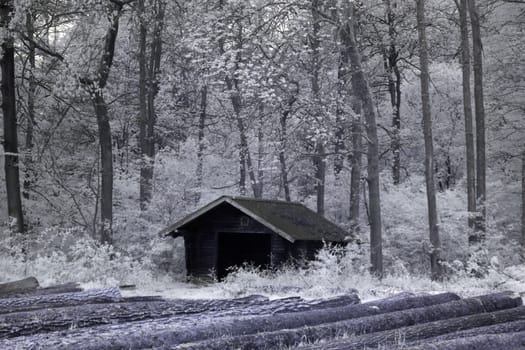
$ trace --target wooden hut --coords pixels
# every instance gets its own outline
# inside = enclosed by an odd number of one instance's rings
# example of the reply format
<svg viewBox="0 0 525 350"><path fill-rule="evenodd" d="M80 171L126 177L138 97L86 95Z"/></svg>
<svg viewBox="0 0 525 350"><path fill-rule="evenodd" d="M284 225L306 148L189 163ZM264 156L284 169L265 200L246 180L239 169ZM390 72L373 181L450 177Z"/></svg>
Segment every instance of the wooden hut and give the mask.
<svg viewBox="0 0 525 350"><path fill-rule="evenodd" d="M301 258L312 259L318 249L322 247L323 241L342 243L352 239L346 231L299 203L238 197L222 196L167 228L160 233L174 237L184 236L187 274L198 277L210 276L221 279L227 274L228 268L248 263L265 268L279 266L290 258Z"/></svg>

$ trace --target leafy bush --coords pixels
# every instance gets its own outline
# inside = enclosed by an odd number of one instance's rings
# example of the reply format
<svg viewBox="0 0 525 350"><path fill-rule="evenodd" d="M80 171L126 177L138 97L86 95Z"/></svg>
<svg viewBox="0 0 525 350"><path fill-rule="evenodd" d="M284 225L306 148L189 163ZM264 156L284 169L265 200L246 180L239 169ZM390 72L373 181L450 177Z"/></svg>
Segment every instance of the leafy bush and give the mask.
<svg viewBox="0 0 525 350"><path fill-rule="evenodd" d="M150 259L146 256L141 259L135 259L128 254L111 246L100 244L92 238L83 230L76 228L67 229L51 228L22 240L7 234L4 235L5 239L1 242L0 263L4 268L2 279L11 280L30 275L35 276L44 285L63 283L72 281L100 286L113 286L121 284L135 284L139 286L144 286L153 282L158 276Z"/></svg>

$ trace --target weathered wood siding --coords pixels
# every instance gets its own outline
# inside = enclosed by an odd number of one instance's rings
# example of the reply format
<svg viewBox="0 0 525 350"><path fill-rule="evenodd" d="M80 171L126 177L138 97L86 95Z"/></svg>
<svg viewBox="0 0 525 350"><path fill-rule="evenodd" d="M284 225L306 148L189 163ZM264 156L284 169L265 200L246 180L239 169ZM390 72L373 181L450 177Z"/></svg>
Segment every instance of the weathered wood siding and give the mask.
<svg viewBox="0 0 525 350"><path fill-rule="evenodd" d="M264 233L268 234L273 232L262 224L241 212L235 208L228 205L221 205L205 215L204 221L210 222L215 232L233 232L246 233Z"/></svg>
<svg viewBox="0 0 525 350"><path fill-rule="evenodd" d="M210 275L216 269L217 251L217 236L215 232L211 231L199 232L186 233L185 238L186 266L188 275L193 276L205 276Z"/></svg>
<svg viewBox="0 0 525 350"><path fill-rule="evenodd" d="M279 234L272 233L271 244L271 267L278 267L284 263L288 258L288 253L292 243L283 238Z"/></svg>

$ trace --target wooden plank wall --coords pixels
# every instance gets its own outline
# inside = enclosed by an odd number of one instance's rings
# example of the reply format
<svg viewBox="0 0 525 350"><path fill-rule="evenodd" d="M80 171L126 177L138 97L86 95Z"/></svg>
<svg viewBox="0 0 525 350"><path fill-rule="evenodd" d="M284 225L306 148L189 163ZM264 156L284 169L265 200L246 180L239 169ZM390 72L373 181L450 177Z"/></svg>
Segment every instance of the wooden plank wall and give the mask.
<svg viewBox="0 0 525 350"><path fill-rule="evenodd" d="M284 263L285 263L288 258L288 253L291 246L291 243L277 234L272 233L271 244L271 267L278 267Z"/></svg>
<svg viewBox="0 0 525 350"><path fill-rule="evenodd" d="M211 274L216 269L217 253L217 234L210 230L202 232L194 232L185 236L186 252L186 263L188 275L195 276L206 276Z"/></svg>

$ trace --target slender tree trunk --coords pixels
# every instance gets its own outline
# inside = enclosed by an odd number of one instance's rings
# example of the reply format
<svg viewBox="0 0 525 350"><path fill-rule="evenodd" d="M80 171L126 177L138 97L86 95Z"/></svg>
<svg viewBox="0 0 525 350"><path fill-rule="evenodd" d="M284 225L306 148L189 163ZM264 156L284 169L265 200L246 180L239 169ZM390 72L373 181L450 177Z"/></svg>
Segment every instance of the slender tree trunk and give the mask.
<svg viewBox="0 0 525 350"><path fill-rule="evenodd" d="M359 218L360 212L360 197L362 156L362 137L361 114L361 103L357 96L352 97L353 110L352 123L351 125L352 139L351 170L350 189L350 227L353 232L360 232Z"/></svg>
<svg viewBox="0 0 525 350"><path fill-rule="evenodd" d="M348 69L348 59L345 50L341 47L339 57L339 63L337 81L337 95L338 99L336 102L336 114L334 138L335 138L334 145L334 173L337 177L342 170L344 165L344 158L343 153L345 149L344 134L345 136L344 116L345 110L344 106L346 99L347 91Z"/></svg>
<svg viewBox="0 0 525 350"><path fill-rule="evenodd" d="M35 66L35 46L33 41L34 33L34 16L29 10L26 15L26 28L28 39L28 53L29 71L27 95L27 121L25 143L25 155L24 160L25 166L25 170L23 186L23 197L29 200L31 188L36 178L33 159L34 141L35 104L35 99L36 85L34 76Z"/></svg>
<svg viewBox="0 0 525 350"><path fill-rule="evenodd" d="M207 100L208 90L206 85L201 86L201 97L199 118L198 141L197 159L196 180L196 186L198 187L199 199L200 199L201 188L203 181L203 173L204 153L205 149L204 138L204 133L205 125L207 117Z"/></svg>
<svg viewBox="0 0 525 350"><path fill-rule="evenodd" d="M241 83L234 73L231 78L228 74L225 77L225 83L230 94L230 98L235 115L240 138L239 149L239 164L240 168L239 189L241 195L246 195L246 180L248 174L254 196L256 196L258 187L248 143L248 139L244 122L242 115L243 105L240 88ZM241 23L237 23L236 50L234 72L238 71L242 56L243 30ZM219 49L221 54L225 54L224 45L224 39L219 39ZM219 1L219 6L222 10L223 4L223 0Z"/></svg>
<svg viewBox="0 0 525 350"><path fill-rule="evenodd" d="M147 23L145 23L145 0L138 0L139 31L139 51L138 56L139 72L139 143L141 155L140 165L139 193L139 201L141 210L146 210L152 195L152 185L149 168L150 169L149 163L151 162L147 155L148 146L147 143L148 107L147 86L148 82L147 69L147 52L146 48L147 44Z"/></svg>
<svg viewBox="0 0 525 350"><path fill-rule="evenodd" d="M392 4L390 0L385 0L387 21L388 25L389 41L390 41L388 50L385 49L385 66L387 73L388 83L388 87L392 109L392 125L391 148L393 156L392 167L392 171L393 183L396 185L400 183L400 170L401 166L400 159L401 142L400 138L401 120L400 116L401 94L401 76L398 64L398 56L399 54L396 45L395 15L392 8Z"/></svg>
<svg viewBox="0 0 525 350"><path fill-rule="evenodd" d="M246 159L247 151L250 151L245 147L246 141L245 143L246 137L244 129L244 124L242 120L240 115L237 115L237 126L240 134L239 151L239 191L241 196L246 196L246 171L247 173L246 164L247 160Z"/></svg>
<svg viewBox="0 0 525 350"><path fill-rule="evenodd" d="M319 13L320 9L320 4L319 0L312 0L311 3L312 27L312 33L310 37L310 44L312 64L311 81L311 85L316 114L321 118L321 106L319 78L320 60L319 54L320 44L319 31L320 33L320 17ZM313 162L315 167L315 182L317 197L317 213L324 216L325 188L325 182L326 166L324 140L320 138L316 142L314 152Z"/></svg>
<svg viewBox="0 0 525 350"><path fill-rule="evenodd" d="M238 128L240 135L240 161L242 162L241 167L241 178L244 182L244 194L246 191L246 187L245 183L246 179L246 175L247 173L251 184L252 191L255 198L259 198L258 189L257 191L259 185L255 176L255 172L248 143L248 140L245 128L244 121L240 115L237 118Z"/></svg>
<svg viewBox="0 0 525 350"><path fill-rule="evenodd" d="M424 0L416 0L417 8L417 22L420 58L420 67L421 93L423 120L423 126L425 146L425 171L428 213L428 219L431 245L430 250L430 257L432 280L438 280L442 279L442 264L440 255L441 249L437 218L437 212L435 191L434 178L433 153L432 122L429 89L429 74L428 51L426 37L426 33L425 4Z"/></svg>
<svg viewBox="0 0 525 350"><path fill-rule="evenodd" d="M257 178L256 187L254 193L254 198L263 198L263 180L264 174L263 167L264 145L264 136L263 132L262 125L260 125L258 131L257 140L258 144L257 165Z"/></svg>
<svg viewBox="0 0 525 350"><path fill-rule="evenodd" d="M484 100L483 83L482 44L480 22L479 13L476 5L475 0L468 0L468 5L471 22L473 47L473 62L474 84L474 99L476 127L476 185L477 207L479 211L478 219L476 221L476 227L479 232L479 240L483 242L486 229L486 210L485 206L486 196L486 170L485 133L485 119Z"/></svg>
<svg viewBox="0 0 525 350"><path fill-rule="evenodd" d="M246 195L246 185L247 173L253 185L255 185L255 176L253 172L253 165L251 159L243 117L242 119L242 103L237 83L233 87L231 80L227 76L226 81L228 90L230 90L232 105L236 116L237 126L239 133L240 142L239 143L239 159L240 171L239 190L241 195Z"/></svg>
<svg viewBox="0 0 525 350"><path fill-rule="evenodd" d="M242 101L239 95L238 86L236 80L232 80L227 72L224 78L229 95L230 93L230 98L234 112L235 113L238 127L242 127L242 131L239 130L240 134L239 151L239 192L243 197L246 193L246 158L242 148L242 142L244 125L241 119L241 103ZM221 55L225 55L225 38L224 40L225 35L219 35L218 46ZM218 2L219 10L222 10L224 5L224 0L219 0ZM226 26L221 19L221 29L225 30ZM236 58L239 58L240 52L240 47L238 47L238 52ZM242 30L239 30L239 36L242 35ZM238 65L238 62L235 63L235 69ZM235 82L235 92L233 86Z"/></svg>
<svg viewBox="0 0 525 350"><path fill-rule="evenodd" d="M291 199L288 176L288 169L286 161L287 139L288 135L287 130L287 125L288 117L291 112L293 105L296 101L296 96L294 92L289 98L286 106L280 117L279 149L279 156L281 175L281 181L285 196L285 200L289 202Z"/></svg>
<svg viewBox="0 0 525 350"><path fill-rule="evenodd" d="M13 227L16 231L23 233L25 229L20 192L19 165L17 123L15 85L15 75L14 44L8 28L11 17L11 13L14 9L12 0L2 0L0 3L0 23L5 36L2 39L2 55L0 61L0 67L2 74L1 90L2 96L2 106L4 130L4 138L3 142L4 150L4 162L8 212L11 221L15 220Z"/></svg>
<svg viewBox="0 0 525 350"><path fill-rule="evenodd" d="M107 83L114 56L115 46L119 28L119 22L122 11L122 3L113 2L113 7L111 23L105 36L101 59L98 66L97 79L95 80L85 77L79 79L90 94L91 100L94 108L97 121L100 150L101 191L100 196L101 218L100 236L101 242L111 244L112 242L112 232L113 180L113 153L111 127L109 117L108 108L103 96L103 91Z"/></svg>
<svg viewBox="0 0 525 350"><path fill-rule="evenodd" d="M155 0L154 4L155 8L155 20L153 28L153 36L151 44L148 79L148 112L147 135L146 139L147 143L146 153L150 161L148 164L149 166L149 174L151 193L152 197L154 189L153 186L154 166L156 153L155 146L155 128L157 117L155 107L155 102L159 89L159 83L158 78L160 73L162 53L162 34L164 26L165 8L166 5L165 0Z"/></svg>
<svg viewBox="0 0 525 350"><path fill-rule="evenodd" d="M522 163L521 186L522 186L521 191L522 202L521 205L521 244L522 260L525 260L525 145L524 145L522 150L521 159Z"/></svg>
<svg viewBox="0 0 525 350"><path fill-rule="evenodd" d="M463 101L465 125L466 153L467 192L468 225L472 228L474 227L476 211L475 172L475 154L473 130L473 121L471 101L470 74L471 67L470 62L469 36L468 23L468 0L460 0L460 6L459 10L460 20L461 42L462 83L463 91ZM469 236L469 244L477 243L478 239L477 233Z"/></svg>
<svg viewBox="0 0 525 350"><path fill-rule="evenodd" d="M400 172L401 168L401 137L400 139L401 125L400 109L401 101L401 76L397 64L393 69L395 78L393 84L394 82L394 89L395 93L392 95L396 96L392 99L392 106L393 110L392 115L392 140L391 145L393 156L392 173L393 171L393 182L395 185L399 184L401 180L401 176Z"/></svg>
<svg viewBox="0 0 525 350"><path fill-rule="evenodd" d="M139 121L141 157L142 155L140 174L140 202L141 210L145 210L150 202L153 195L153 184L155 152L155 143L154 130L156 121L155 104L155 99L158 92L158 84L157 77L160 71L160 65L162 53L162 31L164 20L164 4L162 0L155 0L153 6L155 14L153 26L150 50L148 61L146 48L147 42L148 24L144 21L145 11L144 0L139 0L139 7L140 24L139 35L139 96L140 114Z"/></svg>
<svg viewBox="0 0 525 350"><path fill-rule="evenodd" d="M361 102L355 91L352 91L351 84L351 73L348 49L349 44L347 36L349 35L345 28L346 22L339 29L339 35L341 43L340 54L340 66L338 71L339 79L342 79L341 94L345 93L350 96L344 97L341 95L341 99L349 103L352 111L350 124L351 128L352 152L348 153L351 167L350 190L350 204L349 211L350 231L359 233L360 229L359 223L360 205L361 169L362 163L362 141L361 110ZM352 7L350 15L355 16Z"/></svg>
<svg viewBox="0 0 525 350"><path fill-rule="evenodd" d="M318 140L315 147L315 153L314 157L315 171L316 186L317 200L317 213L324 216L325 210L324 200L325 198L325 191L326 171L325 152L325 148L322 140Z"/></svg>
<svg viewBox="0 0 525 350"><path fill-rule="evenodd" d="M351 9L348 9L348 13L345 17L350 19L342 29L346 44L352 69L352 89L359 97L362 104L363 114L366 120L367 142L368 177L370 216L370 242L371 272L382 278L383 270L382 241L379 172L379 145L377 133L376 114L371 91L366 77L361 65L361 56L357 47L354 30L354 17L349 15Z"/></svg>
<svg viewBox="0 0 525 350"><path fill-rule="evenodd" d="M235 114L236 114L237 127L239 131L240 142L239 147L240 178L240 195L246 195L246 186L247 174L251 183L254 196L256 196L257 190L257 182L255 176L253 164L249 148L247 136L244 121L241 114L242 110L242 104L240 96L240 92L236 83L234 88L229 78L226 78L227 86L231 93L231 99ZM235 90L231 91L233 87Z"/></svg>
<svg viewBox="0 0 525 350"><path fill-rule="evenodd" d="M113 178L113 163L112 140L111 131L107 106L103 96L99 90L93 93L92 99L96 115L99 135L101 172L101 192L100 196L101 202L101 224L100 235L102 243L112 244L112 230Z"/></svg>

